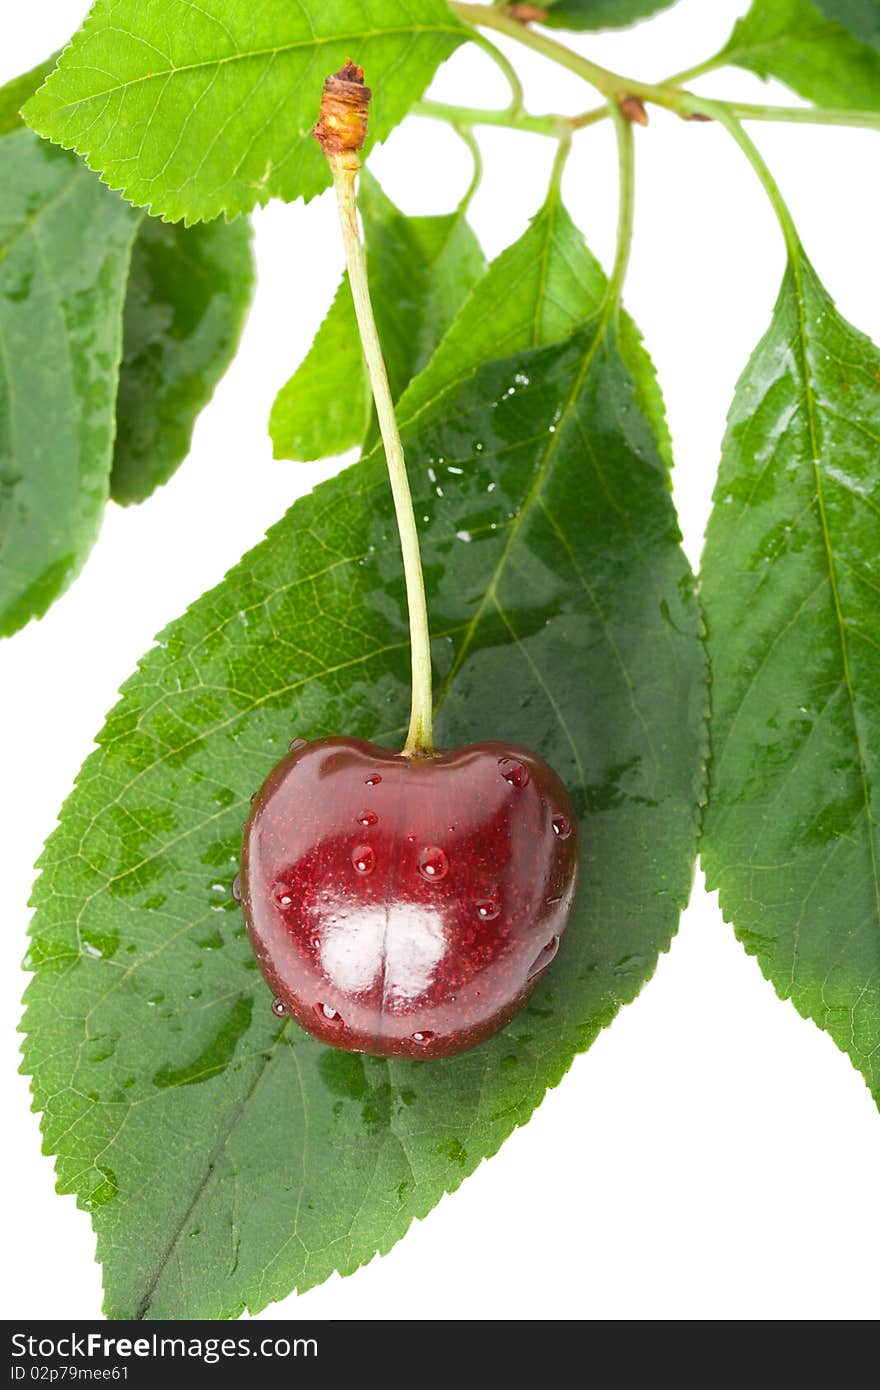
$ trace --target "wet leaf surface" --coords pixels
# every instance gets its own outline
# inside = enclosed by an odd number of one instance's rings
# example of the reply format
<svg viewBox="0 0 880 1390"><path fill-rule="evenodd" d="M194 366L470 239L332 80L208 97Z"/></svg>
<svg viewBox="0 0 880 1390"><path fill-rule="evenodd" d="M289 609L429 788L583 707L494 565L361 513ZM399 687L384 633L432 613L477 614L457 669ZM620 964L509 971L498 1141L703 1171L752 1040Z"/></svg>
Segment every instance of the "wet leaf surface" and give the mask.
<svg viewBox="0 0 880 1390"><path fill-rule="evenodd" d="M250 223L246 218L185 228L144 217L134 247L126 293L123 352L117 406L117 429L110 492L115 501L125 504L141 501L171 476L189 452L195 420L208 401L236 351L255 284Z"/></svg>
<svg viewBox="0 0 880 1390"><path fill-rule="evenodd" d="M293 737L345 732L399 747L408 715L409 650L398 544L380 450L303 499L218 587L167 629L124 689L43 856L30 958L26 1054L49 1151L58 1155L59 1184L93 1212L111 1317L229 1317L358 1266L391 1244L502 1143L652 973L688 895L696 832L705 690L692 578L679 546L663 451L639 402L659 400L646 356L629 345L635 376L619 355L612 321L595 317L567 340L482 364L449 390L434 389L403 431L423 541L434 640L439 742L448 746L489 737L524 742L548 759L569 786L582 821L583 889L560 955L528 1008L494 1041L446 1063L389 1062L328 1050L274 1015L231 892L248 798Z"/></svg>
<svg viewBox="0 0 880 1390"><path fill-rule="evenodd" d="M703 852L709 887L720 889L721 908L778 992L827 1031L863 1073L876 1098L880 1095L880 809L880 471L880 352L840 315L800 251L786 274L772 322L738 385L729 421L702 569L702 594L707 612L712 683L712 760Z"/></svg>
<svg viewBox="0 0 880 1390"><path fill-rule="evenodd" d="M22 128L0 138L0 635L8 635L42 614L77 574L97 535L109 489L126 273L140 216L100 184L79 161Z"/></svg>
<svg viewBox="0 0 880 1390"><path fill-rule="evenodd" d="M462 210L434 217L407 218L387 197L366 170L360 179L359 204L364 231L370 291L393 398L397 400L407 385L423 368L485 268L484 256ZM304 361L278 394L269 421L275 457L307 461L335 455L377 437L369 385L347 273Z"/></svg>

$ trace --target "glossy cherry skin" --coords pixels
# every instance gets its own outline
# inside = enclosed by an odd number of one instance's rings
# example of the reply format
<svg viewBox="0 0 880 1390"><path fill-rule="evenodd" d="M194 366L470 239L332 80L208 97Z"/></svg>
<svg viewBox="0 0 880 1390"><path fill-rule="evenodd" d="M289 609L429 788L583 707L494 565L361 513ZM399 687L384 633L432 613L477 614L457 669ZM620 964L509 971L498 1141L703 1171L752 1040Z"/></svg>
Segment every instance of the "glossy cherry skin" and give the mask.
<svg viewBox="0 0 880 1390"><path fill-rule="evenodd" d="M260 787L245 825L240 890L250 938L279 1013L287 1012L312 1035L333 1046L376 1055L421 1058L449 1056L478 1044L505 1025L529 997L556 954L572 908L578 873L577 821L566 790L555 772L533 753L491 741L429 756L407 757L356 739L337 737L295 744Z"/></svg>

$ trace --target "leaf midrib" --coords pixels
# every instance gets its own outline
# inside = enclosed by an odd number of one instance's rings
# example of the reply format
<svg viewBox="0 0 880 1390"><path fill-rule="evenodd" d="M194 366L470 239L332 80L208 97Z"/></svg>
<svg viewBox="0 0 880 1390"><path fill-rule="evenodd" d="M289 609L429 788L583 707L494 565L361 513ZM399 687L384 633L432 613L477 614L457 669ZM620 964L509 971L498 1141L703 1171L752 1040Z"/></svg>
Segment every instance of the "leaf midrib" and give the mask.
<svg viewBox="0 0 880 1390"><path fill-rule="evenodd" d="M412 426L423 414L432 409L444 396L453 393L472 373L474 369L472 365L465 370L448 375L441 385L405 415L398 411L400 428ZM541 251L541 260L548 259L555 220L546 219L544 240ZM522 329L518 323L504 337L496 341L495 356L504 349L506 355L510 338ZM536 309L532 321L541 316L547 301L547 284L541 281L538 294L544 294L544 305L540 304L536 295ZM530 272L530 266L526 265L517 280L508 289L508 294L512 294ZM447 343L455 329L454 323L449 329L436 350L438 353ZM478 322L481 327L491 315L491 306L488 305ZM407 398L414 383L410 384L400 399L399 406L406 406ZM584 323L591 321L587 318Z"/></svg>
<svg viewBox="0 0 880 1390"><path fill-rule="evenodd" d="M542 460L524 500L510 526L505 543L487 589L468 626L454 661L435 701L435 715L439 712L465 659L488 606L496 602L497 590L512 550L516 543L522 526L531 509L539 500L559 442L565 432L564 428L577 401L599 348L603 343L617 300L607 296L604 304L598 309L596 330L583 359Z"/></svg>
<svg viewBox="0 0 880 1390"><path fill-rule="evenodd" d="M857 713L856 697L851 675L846 625L837 579L837 571L825 506L822 471L819 466L819 437L816 402L810 366L807 321L801 258L797 247L792 247L790 255L790 264L794 283L798 328L798 337L805 392L805 402L812 468L815 482L819 517L841 653L843 672L859 763L861 789L867 818L867 834L873 880L876 918L880 923L880 869L878 865L867 763Z"/></svg>
<svg viewBox="0 0 880 1390"><path fill-rule="evenodd" d="M227 1124L206 1159L204 1173L164 1249L159 1257L134 1316L135 1320L145 1320L162 1277L178 1245L214 1174L217 1160L222 1153L231 1136L278 1053L277 1049L289 1025L289 1020L285 1020L279 1028L250 1086L234 1108Z"/></svg>

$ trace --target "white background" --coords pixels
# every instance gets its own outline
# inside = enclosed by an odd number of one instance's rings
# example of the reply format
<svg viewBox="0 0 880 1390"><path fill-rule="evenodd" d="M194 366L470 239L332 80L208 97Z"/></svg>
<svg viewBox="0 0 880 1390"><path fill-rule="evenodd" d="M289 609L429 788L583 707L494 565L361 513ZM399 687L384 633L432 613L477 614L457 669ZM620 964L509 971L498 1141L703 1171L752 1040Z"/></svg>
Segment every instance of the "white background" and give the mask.
<svg viewBox="0 0 880 1390"><path fill-rule="evenodd" d="M880 1121L863 1081L829 1039L776 998L753 960L746 957L698 879L677 939L650 984L547 1098L535 1117L384 1259L266 1311L292 1318L859 1319L878 1315ZM296 497L338 466L273 463L265 426L274 393L305 352L336 286L341 257L330 198L307 207L274 205L255 216L260 284L240 354L196 430L192 455L171 483L139 509L109 509L100 540L81 578L44 619L0 647L3 917L0 1028L6 1318L95 1317L102 1293L88 1217L54 1192L51 1159L42 1156L25 1078L17 1076L17 1020L32 864L116 691L158 630L224 574ZM768 321L783 267L782 245L771 211L746 162L722 130L652 112L650 129L637 131L637 230L626 296L659 369L676 449L675 494L690 559L698 561L726 412L737 377ZM833 129L753 125L751 130L781 182L810 255L843 313L879 341L877 134ZM745 2L686 0L635 31L575 39L596 60L646 79L681 69L719 49ZM542 200L553 146L541 138L491 130L480 135L487 167L472 218L490 256L517 236ZM451 132L413 119L394 135L372 164L390 194L410 213L446 211L458 200L469 177L468 158ZM612 253L616 198L613 137L606 123L579 136L564 180L571 211L607 267ZM6 11L0 23L0 81L29 68L70 36L81 18L84 0L51 0ZM578 111L593 103L588 89L561 70L509 46L527 82L530 109ZM474 51L454 58L435 83L434 96L476 104L502 104L505 86L488 61ZM731 69L696 83L696 90L745 100L793 102L790 94Z"/></svg>

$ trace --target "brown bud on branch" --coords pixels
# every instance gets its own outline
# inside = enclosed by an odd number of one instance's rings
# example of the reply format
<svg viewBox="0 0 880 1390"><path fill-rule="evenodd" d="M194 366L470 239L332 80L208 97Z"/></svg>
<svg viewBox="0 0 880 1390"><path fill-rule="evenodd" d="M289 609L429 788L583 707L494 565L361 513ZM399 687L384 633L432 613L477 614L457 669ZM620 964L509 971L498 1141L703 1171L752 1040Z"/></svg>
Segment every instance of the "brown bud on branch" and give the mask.
<svg viewBox="0 0 880 1390"><path fill-rule="evenodd" d="M356 170L361 166L358 154L366 139L371 89L364 85L364 70L349 59L338 72L327 77L324 83L319 119L313 132L329 162Z"/></svg>
<svg viewBox="0 0 880 1390"><path fill-rule="evenodd" d="M507 11L510 17L524 24L528 24L532 22L540 23L547 18L547 10L541 6L523 3L514 3L509 6Z"/></svg>
<svg viewBox="0 0 880 1390"><path fill-rule="evenodd" d="M641 99L635 96L629 95L619 101L619 107L624 116L632 123L642 126L647 126L649 122L647 111L645 106Z"/></svg>

